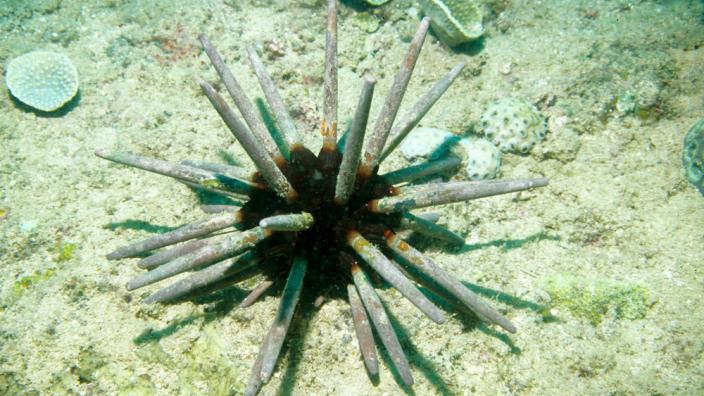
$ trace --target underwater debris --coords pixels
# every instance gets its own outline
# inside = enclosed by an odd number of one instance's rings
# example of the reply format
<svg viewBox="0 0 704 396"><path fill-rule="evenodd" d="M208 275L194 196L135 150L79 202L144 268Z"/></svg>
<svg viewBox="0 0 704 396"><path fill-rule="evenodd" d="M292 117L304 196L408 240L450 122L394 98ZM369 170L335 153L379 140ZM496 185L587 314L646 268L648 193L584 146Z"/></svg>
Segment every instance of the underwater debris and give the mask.
<svg viewBox="0 0 704 396"><path fill-rule="evenodd" d="M271 378L304 286L313 290L347 291L362 357L369 373L375 376L378 367L372 327L387 351L404 385L409 386L414 382L411 370L395 331L367 274L377 273L435 323L444 323L444 313L414 284L431 285L441 297L462 303L484 321L514 333L515 325L398 235L406 228L429 237L461 245L463 237L409 212L413 209L521 191L548 185L546 178L481 182L454 182L425 185L407 185L423 175L448 171L460 164L458 159L437 160L379 175L379 165L444 92L462 68L461 62L429 90L394 126L394 122L429 27L429 18L422 20L367 140L365 136L375 80L366 76L343 150L337 147L337 1L328 0L323 118L321 123L322 147L317 156L303 145L297 129L256 51L248 49L249 59L269 105L282 140L279 148L223 59L205 35L198 38L239 111L239 116L209 82L199 81L202 90L259 171L248 178L222 174L217 169L194 162L176 164L132 154L96 151L96 155L111 161L172 177L186 184L243 200L241 207L230 206L202 221L129 245L107 255L112 260L156 253L140 260L139 267L152 269L128 282L127 289L134 290L188 271L195 271L144 299L145 303L170 302L203 287L223 287L261 275L265 278L240 305L250 305L273 284L284 285L275 319L264 338L244 394L254 396Z"/></svg>
<svg viewBox="0 0 704 396"><path fill-rule="evenodd" d="M66 55L48 51L32 51L14 59L7 65L6 84L12 95L22 102L36 109L46 112L51 112L57 110L72 99L78 91L78 74L73 64Z"/></svg>

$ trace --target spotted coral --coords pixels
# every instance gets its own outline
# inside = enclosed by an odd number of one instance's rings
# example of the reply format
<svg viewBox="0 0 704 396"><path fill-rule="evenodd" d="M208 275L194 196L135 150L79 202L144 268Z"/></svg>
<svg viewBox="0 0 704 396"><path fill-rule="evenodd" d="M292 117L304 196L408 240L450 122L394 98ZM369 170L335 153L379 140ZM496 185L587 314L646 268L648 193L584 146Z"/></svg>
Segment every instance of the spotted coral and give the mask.
<svg viewBox="0 0 704 396"><path fill-rule="evenodd" d="M6 84L12 95L22 102L36 109L47 112L58 110L75 96L78 90L78 75L76 69L68 57L64 54L47 51L33 51L20 56L10 61L7 67Z"/></svg>

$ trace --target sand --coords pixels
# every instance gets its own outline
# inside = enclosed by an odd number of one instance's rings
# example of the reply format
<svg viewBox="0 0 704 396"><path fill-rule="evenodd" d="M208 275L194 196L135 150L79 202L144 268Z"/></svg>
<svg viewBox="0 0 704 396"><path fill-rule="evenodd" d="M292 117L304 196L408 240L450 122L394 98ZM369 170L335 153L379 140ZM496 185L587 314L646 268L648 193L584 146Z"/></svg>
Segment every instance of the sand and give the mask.
<svg viewBox="0 0 704 396"><path fill-rule="evenodd" d="M427 40L406 97L417 97L460 60L468 67L421 124L463 134L472 133L486 104L511 94L537 104L549 121L549 136L526 156L503 156L502 178L546 175L552 183L545 189L441 207L441 222L468 240L461 250L424 240L420 245L426 254L487 299L518 326L516 335L507 335L449 307L447 324L436 326L391 288L380 290L410 360L416 382L412 390L403 387L383 354L379 380L371 382L363 368L347 303L333 299L316 308L307 302L297 313L276 374L261 394L369 395L396 394L683 394L704 394L704 281L704 198L685 180L680 159L684 134L704 113L704 4L698 1L487 1L484 39L453 51L432 37ZM195 37L207 32L251 96L262 96L244 55L247 44L259 43L266 62L310 147L321 147L317 130L321 114L325 7L318 1L128 1L7 1L0 5L0 65L30 50L47 49L67 53L80 72L80 99L56 115L37 114L4 94L0 96L0 394L240 394L279 300L271 294L247 310L236 307L254 282L207 297L168 306L144 306L138 301L156 289L127 293L123 284L141 272L134 260L106 261L105 254L126 243L202 218L199 196L177 182L103 161L93 155L94 149L129 150L174 161L188 158L221 161L232 157L247 169L252 167L197 87L195 77L217 80ZM418 10L411 0L394 0L381 8L367 8L351 1L340 6L340 120L350 119L365 71L378 78L377 94L386 93L418 22ZM408 164L396 153L384 164L389 170ZM371 108L373 116L381 106L377 97Z"/></svg>

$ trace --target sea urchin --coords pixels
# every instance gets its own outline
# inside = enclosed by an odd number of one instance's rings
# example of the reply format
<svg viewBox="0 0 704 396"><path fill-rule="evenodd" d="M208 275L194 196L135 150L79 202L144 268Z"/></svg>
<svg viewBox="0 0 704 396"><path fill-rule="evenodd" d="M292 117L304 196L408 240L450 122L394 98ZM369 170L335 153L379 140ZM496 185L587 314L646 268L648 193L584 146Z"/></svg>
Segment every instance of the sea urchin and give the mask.
<svg viewBox="0 0 704 396"><path fill-rule="evenodd" d="M324 83L324 114L321 126L323 145L317 156L302 145L301 139L271 79L253 48L247 52L275 120L278 142L272 136L237 81L205 35L198 37L244 120L244 124L211 84L201 80L201 88L255 165L257 172L251 176L232 166L192 161L176 164L128 153L95 152L102 158L171 177L186 184L241 200L242 206L206 206L212 217L118 249L106 257L116 259L138 256L167 246L180 244L142 258L138 266L151 270L127 282L130 291L188 271L193 273L147 297L147 303L172 301L197 289L233 284L263 273L264 279L240 304L247 307L275 283L285 281L278 311L254 364L246 394L253 395L271 378L304 283L320 288L330 285L346 291L363 360L370 375L377 376L378 366L372 326L405 385L414 383L409 365L382 304L366 274L375 272L435 322L444 323L443 312L417 288L412 279L450 300L457 301L471 309L479 319L515 333L513 324L397 234L399 230L408 229L453 243L464 243L461 237L427 219L410 213L414 209L519 191L548 184L545 178L521 180L414 184L418 179L454 169L459 161L453 158L437 160L379 175L378 166L434 104L463 69L462 62L435 84L394 127L394 120L428 30L429 18L423 18L365 145L364 138L375 82L370 76L364 79L362 93L343 145L337 138L337 52L336 1L329 0L326 33L326 57Z"/></svg>

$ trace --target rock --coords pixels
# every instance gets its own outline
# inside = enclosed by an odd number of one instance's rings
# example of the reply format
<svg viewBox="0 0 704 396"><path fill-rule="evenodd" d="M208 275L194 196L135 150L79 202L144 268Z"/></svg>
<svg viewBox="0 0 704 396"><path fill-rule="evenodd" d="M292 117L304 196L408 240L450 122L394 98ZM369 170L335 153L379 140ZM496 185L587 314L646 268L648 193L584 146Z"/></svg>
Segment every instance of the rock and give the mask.
<svg viewBox="0 0 704 396"><path fill-rule="evenodd" d="M11 60L7 67L6 84L12 95L22 102L36 109L47 112L55 111L71 100L76 95L78 88L78 77L76 69L66 55L47 51L34 51Z"/></svg>
<svg viewBox="0 0 704 396"><path fill-rule="evenodd" d="M531 104L523 99L510 97L496 101L489 105L481 117L481 127L483 134L504 152L512 152L524 154L528 153L534 145L544 139L547 129L545 117Z"/></svg>
<svg viewBox="0 0 704 396"><path fill-rule="evenodd" d="M481 9L477 2L473 0L420 0L419 2L422 10L425 15L431 18L431 27L433 31L442 42L451 47L457 46L464 43L471 41L479 37L483 34L482 17Z"/></svg>

